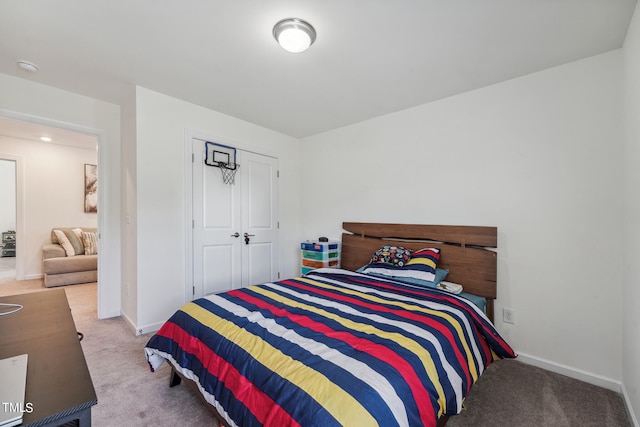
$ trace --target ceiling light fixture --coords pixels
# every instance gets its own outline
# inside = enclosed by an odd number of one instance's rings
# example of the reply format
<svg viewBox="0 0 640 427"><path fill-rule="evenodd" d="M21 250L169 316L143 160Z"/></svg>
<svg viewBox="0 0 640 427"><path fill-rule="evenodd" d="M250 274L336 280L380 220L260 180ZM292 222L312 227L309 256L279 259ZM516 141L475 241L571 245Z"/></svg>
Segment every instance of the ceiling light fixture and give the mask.
<svg viewBox="0 0 640 427"><path fill-rule="evenodd" d="M307 22L297 18L287 18L276 23L273 29L273 35L282 48L293 53L299 53L308 49L314 42L316 38L316 30Z"/></svg>
<svg viewBox="0 0 640 427"><path fill-rule="evenodd" d="M51 142L52 140L52 138L51 137L43 136L39 138L41 139L39 140L46 142Z"/></svg>
<svg viewBox="0 0 640 427"><path fill-rule="evenodd" d="M18 67L23 70L30 72L34 72L34 73L38 71L38 66L31 62L23 60L18 60L17 63Z"/></svg>

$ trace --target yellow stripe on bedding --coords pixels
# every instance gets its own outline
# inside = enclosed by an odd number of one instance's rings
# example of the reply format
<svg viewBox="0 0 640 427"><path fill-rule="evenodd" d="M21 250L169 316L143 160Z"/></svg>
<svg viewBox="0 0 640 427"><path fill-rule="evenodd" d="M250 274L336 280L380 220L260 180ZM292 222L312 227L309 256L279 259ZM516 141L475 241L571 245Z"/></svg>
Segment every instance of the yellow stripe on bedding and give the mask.
<svg viewBox="0 0 640 427"><path fill-rule="evenodd" d="M448 313L430 309L414 304L407 303L399 301L390 301L371 294L358 291L342 287L338 287L306 278L298 278L298 280L320 287L335 290L347 294L356 296L377 303L396 306L405 310L426 313L441 318L445 320L454 327L463 346L469 367L470 372L475 382L479 377L473 355L473 353L469 347L462 328L459 321Z"/></svg>
<svg viewBox="0 0 640 427"><path fill-rule="evenodd" d="M378 426L377 422L367 410L351 395L331 381L326 376L283 353L264 340L229 321L218 316L195 304L188 304L180 309L202 324L213 329L230 341L240 346L258 361L277 374L295 384L320 403L342 425L355 425Z"/></svg>
<svg viewBox="0 0 640 427"><path fill-rule="evenodd" d="M368 324L358 323L327 311L320 308L299 302L260 287L251 290L269 298L280 302L288 306L298 308L318 314L324 317L329 318L341 324L347 328L376 336L393 341L417 355L422 362L428 375L438 394L438 401L440 405L438 416L440 416L446 406L445 394L440 382L438 374L433 360L430 353L422 346L415 341L398 333L387 332ZM358 425L368 425L366 424L355 424Z"/></svg>

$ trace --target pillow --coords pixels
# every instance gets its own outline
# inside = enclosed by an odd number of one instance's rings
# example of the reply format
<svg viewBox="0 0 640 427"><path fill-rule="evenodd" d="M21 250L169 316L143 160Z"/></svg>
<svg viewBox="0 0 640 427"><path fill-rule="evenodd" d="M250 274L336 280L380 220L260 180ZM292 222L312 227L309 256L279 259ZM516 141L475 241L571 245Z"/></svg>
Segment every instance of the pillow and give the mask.
<svg viewBox="0 0 640 427"><path fill-rule="evenodd" d="M403 267L411 258L411 250L400 246L385 245L376 251L373 255L370 262L372 264L384 264L396 267Z"/></svg>
<svg viewBox="0 0 640 427"><path fill-rule="evenodd" d="M409 261L402 268L398 268L394 275L398 277L410 277L416 279L425 280L432 283L436 277L436 265L440 259L440 249L434 248L426 248L413 252Z"/></svg>
<svg viewBox="0 0 640 427"><path fill-rule="evenodd" d="M432 281L427 281L412 277L401 277L393 275L399 270L396 268L383 268L374 266L368 265L360 268L356 271L362 273L385 278L392 278L407 283L426 287L435 288L441 281L445 280L450 270L444 269L436 268L435 275L435 279Z"/></svg>
<svg viewBox="0 0 640 427"><path fill-rule="evenodd" d="M82 242L82 230L78 228L71 229L65 228L61 229L54 229L53 231L57 238L60 244L63 248L65 250L66 256L72 256L84 254L84 246Z"/></svg>
<svg viewBox="0 0 640 427"><path fill-rule="evenodd" d="M435 277L433 281L429 281L409 276L410 277L397 277L397 281L398 280L416 285L434 288L436 288L439 283L445 279L449 272L449 270L436 268L435 273Z"/></svg>
<svg viewBox="0 0 640 427"><path fill-rule="evenodd" d="M398 270L395 275L399 277L409 277L432 282L435 280L436 265L440 257L440 250L436 248L425 248L413 252L411 258L404 267Z"/></svg>
<svg viewBox="0 0 640 427"><path fill-rule="evenodd" d="M82 241L85 249L84 253L87 255L94 255L98 253L98 248L97 233L93 232L82 232Z"/></svg>

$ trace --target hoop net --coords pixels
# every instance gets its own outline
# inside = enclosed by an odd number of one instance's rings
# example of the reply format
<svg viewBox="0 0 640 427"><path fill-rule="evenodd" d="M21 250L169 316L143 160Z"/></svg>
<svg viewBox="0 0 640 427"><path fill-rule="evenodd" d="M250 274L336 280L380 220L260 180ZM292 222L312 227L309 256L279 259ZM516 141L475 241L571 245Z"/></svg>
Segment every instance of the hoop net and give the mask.
<svg viewBox="0 0 640 427"><path fill-rule="evenodd" d="M235 177L236 173L239 168L239 164L227 165L229 164L221 164L217 167L220 169L222 175L223 181L226 184L235 185Z"/></svg>

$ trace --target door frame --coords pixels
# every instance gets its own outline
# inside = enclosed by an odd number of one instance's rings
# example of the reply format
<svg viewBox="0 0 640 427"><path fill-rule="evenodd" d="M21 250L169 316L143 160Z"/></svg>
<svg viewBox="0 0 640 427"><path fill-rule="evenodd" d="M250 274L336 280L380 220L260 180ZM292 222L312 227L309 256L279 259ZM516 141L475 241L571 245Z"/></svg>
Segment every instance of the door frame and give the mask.
<svg viewBox="0 0 640 427"><path fill-rule="evenodd" d="M16 228L16 248L24 247L25 220L24 219L24 201L25 197L24 190L24 160L22 156L11 154L7 154L0 152L0 160L13 161L15 164L15 179L14 183L15 189L15 200L16 210L15 214ZM24 256L20 256L20 252L16 251L15 276L15 280L25 280L24 261Z"/></svg>
<svg viewBox="0 0 640 427"><path fill-rule="evenodd" d="M187 128L185 129L184 152L184 177L185 211L184 232L185 236L184 265L185 278L184 301L186 303L192 300L193 290L193 231L193 198L192 141L195 139L214 142L233 147L240 150L245 151L278 159L279 168L282 166L279 164L281 155L273 150L266 149L244 142L239 141L223 136L218 136L203 132ZM278 221L282 216L282 180L278 179L277 183ZM278 271L282 271L282 239L281 228L277 229L279 246L278 250Z"/></svg>
<svg viewBox="0 0 640 427"><path fill-rule="evenodd" d="M97 141L98 180L100 184L98 188L98 206L97 221L99 237L98 242L98 262L104 265L109 265L107 249L111 247L110 242L105 241L111 233L106 220L105 210L108 210L110 189L109 178L109 146L108 139L104 130L84 126L8 110L0 109L0 117L57 128L90 135L95 137ZM19 173L17 162L16 167L16 214L16 247L21 243L25 232L24 179L24 169L21 165ZM104 269L98 269L97 302L97 317L101 319L112 315L104 305L108 298L106 293L111 289L107 286L101 286L100 283L104 283ZM21 260L20 265L24 280L24 266ZM16 275L18 275L18 259L16 259Z"/></svg>

